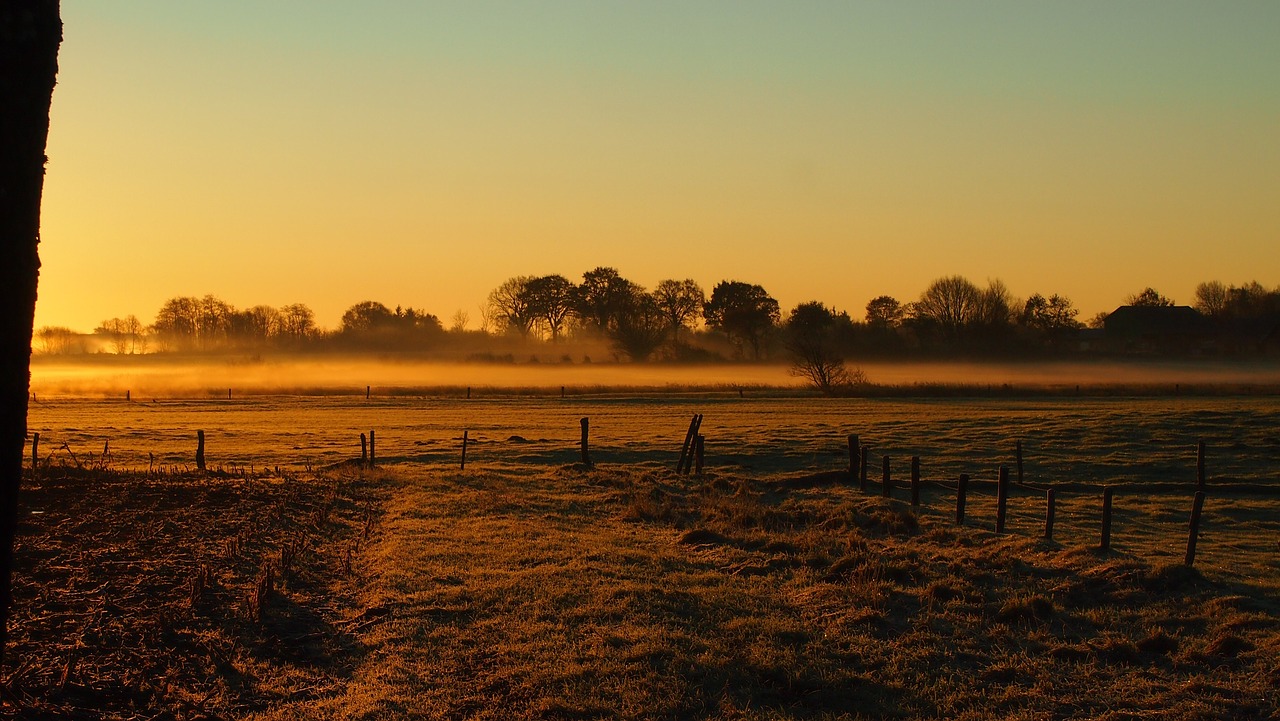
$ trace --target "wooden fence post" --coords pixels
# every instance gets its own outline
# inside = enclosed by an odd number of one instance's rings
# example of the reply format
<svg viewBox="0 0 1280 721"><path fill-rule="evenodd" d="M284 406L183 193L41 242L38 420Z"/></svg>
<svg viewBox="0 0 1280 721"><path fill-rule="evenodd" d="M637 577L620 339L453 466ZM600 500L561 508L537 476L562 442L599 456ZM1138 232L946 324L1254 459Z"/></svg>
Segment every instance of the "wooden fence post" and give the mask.
<svg viewBox="0 0 1280 721"><path fill-rule="evenodd" d="M376 464L376 448L375 431L370 429L369 434L369 452L368 467L372 469Z"/></svg>
<svg viewBox="0 0 1280 721"><path fill-rule="evenodd" d="M887 498L891 497L891 481L890 458L887 454L882 457L882 497Z"/></svg>
<svg viewBox="0 0 1280 721"><path fill-rule="evenodd" d="M1186 554L1184 560L1184 566L1193 567L1203 507L1206 496L1205 491L1198 491L1195 495L1193 503L1193 507L1189 527L1189 533Z"/></svg>
<svg viewBox="0 0 1280 721"><path fill-rule="evenodd" d="M694 414L691 419L682 446L681 451L676 470L677 474L683 474L686 462L690 454L694 449L698 415Z"/></svg>
<svg viewBox="0 0 1280 721"><path fill-rule="evenodd" d="M589 417L584 417L580 419L581 431L581 462L587 467L592 466L589 455Z"/></svg>
<svg viewBox="0 0 1280 721"><path fill-rule="evenodd" d="M361 453L360 468L367 467L369 458L368 453L367 438L365 433L360 433Z"/></svg>
<svg viewBox="0 0 1280 721"><path fill-rule="evenodd" d="M704 461L704 456L705 436L701 435L698 435L696 442L695 456L696 472L699 476L703 473Z"/></svg>
<svg viewBox="0 0 1280 721"><path fill-rule="evenodd" d="M366 400L370 399L371 395L371 386L367 385L366 388Z"/></svg>
<svg viewBox="0 0 1280 721"><path fill-rule="evenodd" d="M1202 491L1206 490L1206 477L1205 454L1205 444L1202 440L1197 443L1197 490Z"/></svg>
<svg viewBox="0 0 1280 721"><path fill-rule="evenodd" d="M1046 515L1044 537L1047 540L1052 540L1053 528L1055 516L1055 506L1056 498L1054 489L1048 489L1046 493Z"/></svg>
<svg viewBox="0 0 1280 721"><path fill-rule="evenodd" d="M130 390L126 390L126 402L132 401L131 400L131 392Z"/></svg>
<svg viewBox="0 0 1280 721"><path fill-rule="evenodd" d="M858 467L860 460L859 437L857 434L848 434L847 439L849 458L849 462L848 467L851 481L857 478Z"/></svg>
<svg viewBox="0 0 1280 721"><path fill-rule="evenodd" d="M1103 495L1102 524L1100 550L1109 550L1110 542L1112 519L1112 509L1113 489L1110 487L1105 487Z"/></svg>
<svg viewBox="0 0 1280 721"><path fill-rule="evenodd" d="M468 431L464 429L464 434L462 440L461 461L460 468L465 471L466 458L466 454L468 442Z"/></svg>
<svg viewBox="0 0 1280 721"><path fill-rule="evenodd" d="M39 432L33 433L31 456L32 458L32 480L35 481L38 477L39 446L40 436Z"/></svg>
<svg viewBox="0 0 1280 721"><path fill-rule="evenodd" d="M202 471L206 469L205 454L205 434L203 430L197 430L197 438L196 465L198 469Z"/></svg>
<svg viewBox="0 0 1280 721"><path fill-rule="evenodd" d="M860 472L860 490L865 493L867 489L867 479L870 451L870 447L865 445L861 447Z"/></svg>
<svg viewBox="0 0 1280 721"><path fill-rule="evenodd" d="M956 525L963 525L964 520L966 499L969 476L966 474L960 474L957 487L956 515Z"/></svg>
<svg viewBox="0 0 1280 721"><path fill-rule="evenodd" d="M1001 465L998 472L996 533L1003 533L1005 526L1007 507L1007 501L1009 486L1009 475L1007 466Z"/></svg>
<svg viewBox="0 0 1280 721"><path fill-rule="evenodd" d="M911 506L918 507L920 503L920 460L919 456L913 456L911 460Z"/></svg>

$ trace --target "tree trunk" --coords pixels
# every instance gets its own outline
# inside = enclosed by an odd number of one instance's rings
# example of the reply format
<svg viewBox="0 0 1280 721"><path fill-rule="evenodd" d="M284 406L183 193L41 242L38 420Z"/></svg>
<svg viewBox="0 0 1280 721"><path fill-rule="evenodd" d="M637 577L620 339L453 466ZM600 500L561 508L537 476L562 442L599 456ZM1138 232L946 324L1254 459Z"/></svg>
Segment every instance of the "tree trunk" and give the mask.
<svg viewBox="0 0 1280 721"><path fill-rule="evenodd" d="M57 53L63 35L58 0L5 0L0 7L0 126L0 666L3 662L7 639L17 507L27 429L26 418L29 391L31 343L39 264L37 250L50 104L57 71Z"/></svg>

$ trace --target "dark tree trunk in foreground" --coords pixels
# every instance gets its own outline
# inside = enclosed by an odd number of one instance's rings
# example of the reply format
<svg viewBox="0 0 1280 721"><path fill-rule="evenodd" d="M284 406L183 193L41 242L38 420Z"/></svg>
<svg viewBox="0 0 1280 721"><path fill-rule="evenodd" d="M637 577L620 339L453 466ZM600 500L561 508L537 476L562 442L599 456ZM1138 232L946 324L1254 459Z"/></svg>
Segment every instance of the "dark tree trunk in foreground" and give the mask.
<svg viewBox="0 0 1280 721"><path fill-rule="evenodd" d="M39 265L37 249L50 105L57 69L57 54L62 35L58 0L4 0L0 5L0 664L3 664L7 639L18 494L23 469L33 321Z"/></svg>

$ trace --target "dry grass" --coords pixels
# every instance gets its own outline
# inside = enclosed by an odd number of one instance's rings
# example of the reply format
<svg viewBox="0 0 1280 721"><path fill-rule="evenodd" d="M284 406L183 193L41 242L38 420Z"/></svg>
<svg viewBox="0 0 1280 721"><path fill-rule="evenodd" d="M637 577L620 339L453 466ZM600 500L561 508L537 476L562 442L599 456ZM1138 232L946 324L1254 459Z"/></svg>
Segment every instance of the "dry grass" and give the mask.
<svg viewBox="0 0 1280 721"><path fill-rule="evenodd" d="M915 514L901 502L865 497L839 482L839 475L769 481L714 477L701 481L660 474L566 468L535 474L406 472L399 476L368 563L382 572L361 599L383 619L362 638L368 654L342 695L282 706L260 717L388 718L414 714L443 718L670 718L768 719L789 718L1272 718L1278 711L1280 633L1275 598L1258 586L1212 580L1179 565L1149 563L1121 552L1109 554L955 526L936 513Z"/></svg>
<svg viewBox="0 0 1280 721"><path fill-rule="evenodd" d="M336 693L358 655L357 633L348 621L355 572L348 558L367 538L366 528L376 512L365 481L355 476L260 476L169 472L129 473L73 466L47 468L39 482L25 482L16 554L11 640L3 676L0 717L27 719L228 718L294 699Z"/></svg>
<svg viewBox="0 0 1280 721"><path fill-rule="evenodd" d="M836 474L789 478L679 477L663 472L571 467L456 472L405 464L369 480L253 481L161 479L104 510L104 519L152 503L160 512L163 484L176 483L192 501L218 507L214 497L233 496L261 538L288 538L268 509L285 497L309 518L332 497L335 521L314 531L294 562L307 582L284 587L262 623L251 621L241 602L279 540L235 553L244 563L219 562L225 540L241 532L185 529L153 517L169 540L140 548L133 585L177 561L147 557L186 548L192 563L211 564L213 580L192 610L190 565L137 592L171 599L169 625L187 629L184 645L161 639L148 648L174 650L152 662L190 688L132 692L114 718L198 718L202 714L244 718L717 719L951 718L1264 719L1280 715L1280 634L1274 536L1256 539L1255 578L1188 569L1146 548L1147 536L1118 530L1160 521L1154 500L1119 502L1116 551L1097 553L1085 507L1062 511L1058 544L1032 538L1034 508L1014 506L1009 535L953 525L939 495L932 511L915 513L903 502L863 496ZM39 642L53 660L99 653L106 637L39 620L70 577L48 577L49 589L28 589L24 598L48 597L44 611L23 610L27 649ZM31 708L71 708L49 674L28 669L9 678ZM24 526L23 555L52 544L90 554L75 540L95 537L63 522ZM1275 505L1249 503L1240 518L1275 519ZM346 576L342 550L372 528ZM113 676L127 671L100 667L80 683ZM363 504L373 499L377 524L366 525ZM981 527L986 508L976 500L969 513Z"/></svg>

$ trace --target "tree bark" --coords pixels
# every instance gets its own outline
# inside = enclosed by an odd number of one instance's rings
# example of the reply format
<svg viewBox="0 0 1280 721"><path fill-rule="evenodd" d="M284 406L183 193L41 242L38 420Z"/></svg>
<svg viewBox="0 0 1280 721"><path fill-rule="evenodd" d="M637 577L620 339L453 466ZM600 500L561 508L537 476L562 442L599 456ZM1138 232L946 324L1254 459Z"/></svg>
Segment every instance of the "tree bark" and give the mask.
<svg viewBox="0 0 1280 721"><path fill-rule="evenodd" d="M31 343L39 266L37 249L51 98L57 71L57 55L63 34L58 0L6 0L0 7L0 122L0 666L7 643L14 541L17 519L17 507L27 433L26 418L29 393Z"/></svg>

